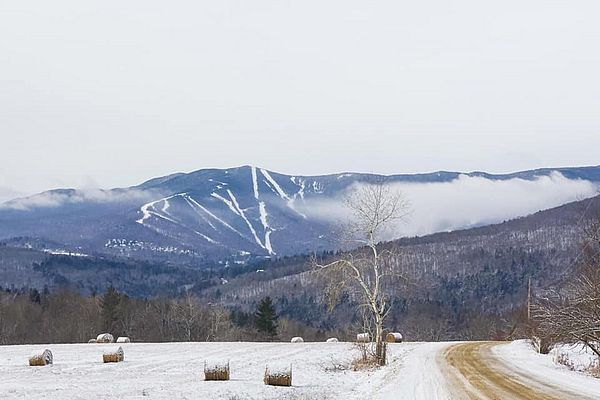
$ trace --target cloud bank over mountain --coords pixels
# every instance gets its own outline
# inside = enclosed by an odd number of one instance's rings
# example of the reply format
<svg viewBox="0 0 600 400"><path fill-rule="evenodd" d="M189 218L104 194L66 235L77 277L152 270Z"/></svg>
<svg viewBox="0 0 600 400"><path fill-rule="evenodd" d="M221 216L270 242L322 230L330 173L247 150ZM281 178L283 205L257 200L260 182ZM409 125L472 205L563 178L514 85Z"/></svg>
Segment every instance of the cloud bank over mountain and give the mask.
<svg viewBox="0 0 600 400"><path fill-rule="evenodd" d="M494 180L484 177L461 175L456 179L448 182L420 183L396 183L392 185L394 191L400 192L410 204L410 215L390 232L388 239L404 236L424 235L436 232L452 230L498 222L510 219L597 195L600 188L596 183L580 179L568 179L557 171L545 176L540 176L533 180L517 178L502 180ZM310 217L335 222L343 221L348 218L348 212L344 207L341 199L315 199L304 204L301 211Z"/></svg>
<svg viewBox="0 0 600 400"><path fill-rule="evenodd" d="M131 202L135 203L147 200L157 195L152 191L148 190L128 189L105 190L99 189L72 189L68 190L57 190L44 192L33 196L23 198L19 198L8 201L0 205L0 209L25 210L48 207L58 207L69 204L74 204L87 202L94 203L119 203L123 202L127 203Z"/></svg>

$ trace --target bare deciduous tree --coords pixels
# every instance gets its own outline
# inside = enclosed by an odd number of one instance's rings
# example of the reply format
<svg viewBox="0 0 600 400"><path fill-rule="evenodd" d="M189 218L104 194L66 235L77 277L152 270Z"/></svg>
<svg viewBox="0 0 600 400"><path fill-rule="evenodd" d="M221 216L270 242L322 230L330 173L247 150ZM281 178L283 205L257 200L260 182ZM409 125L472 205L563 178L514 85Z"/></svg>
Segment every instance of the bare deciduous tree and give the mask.
<svg viewBox="0 0 600 400"><path fill-rule="evenodd" d="M397 221L408 215L408 204L399 192L395 192L387 185L380 183L373 185L358 186L347 198L345 204L350 212L350 220L344 227L342 235L348 247L360 247L356 250L345 252L334 261L324 264L315 261L315 267L328 274L331 282L330 289L331 299L335 302L343 292L349 289L356 289L358 294L357 299L362 311L366 311L368 316L367 324L373 326L373 337L375 344L375 360L380 365L385 365L384 324L390 309L389 279L399 275L389 267L388 260L397 259L397 254L388 249L382 249L380 244Z"/></svg>
<svg viewBox="0 0 600 400"><path fill-rule="evenodd" d="M600 213L594 218L592 218L584 228L584 239L579 257L579 271L568 286L560 293L554 292L536 300L533 306L533 318L537 325L537 332L541 338L549 338L554 341L563 340L580 342L584 344L600 357Z"/></svg>

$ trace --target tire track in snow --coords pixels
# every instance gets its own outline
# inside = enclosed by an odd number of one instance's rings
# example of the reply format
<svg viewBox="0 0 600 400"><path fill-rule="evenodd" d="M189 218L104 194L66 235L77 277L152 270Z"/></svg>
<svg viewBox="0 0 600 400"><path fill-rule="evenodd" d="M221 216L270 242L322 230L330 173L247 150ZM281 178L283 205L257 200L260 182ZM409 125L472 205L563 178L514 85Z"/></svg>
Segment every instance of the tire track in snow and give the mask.
<svg viewBox="0 0 600 400"><path fill-rule="evenodd" d="M500 342L469 342L454 345L446 349L443 353L442 363L446 365L445 372L453 394L453 399L516 400L565 400L569 399L588 400L593 399L579 393L574 393L554 385L550 382L543 382L510 367L492 353L491 349Z"/></svg>

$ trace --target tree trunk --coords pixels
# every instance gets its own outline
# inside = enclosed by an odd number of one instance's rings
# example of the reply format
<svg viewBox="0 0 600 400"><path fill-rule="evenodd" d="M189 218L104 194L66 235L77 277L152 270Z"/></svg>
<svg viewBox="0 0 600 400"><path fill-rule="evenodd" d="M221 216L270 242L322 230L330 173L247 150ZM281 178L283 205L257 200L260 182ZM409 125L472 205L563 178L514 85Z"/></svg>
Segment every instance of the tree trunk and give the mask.
<svg viewBox="0 0 600 400"><path fill-rule="evenodd" d="M385 345L383 339L383 318L378 312L376 315L375 326L376 330L375 334L376 352L376 359L378 364L382 366L386 364L386 352Z"/></svg>

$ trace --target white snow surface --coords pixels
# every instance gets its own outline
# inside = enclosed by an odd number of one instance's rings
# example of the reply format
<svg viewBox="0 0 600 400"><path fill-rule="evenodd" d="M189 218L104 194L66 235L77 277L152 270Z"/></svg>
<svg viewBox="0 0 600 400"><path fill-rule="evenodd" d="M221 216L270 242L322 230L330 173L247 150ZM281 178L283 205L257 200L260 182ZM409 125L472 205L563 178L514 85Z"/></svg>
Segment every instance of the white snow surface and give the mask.
<svg viewBox="0 0 600 400"><path fill-rule="evenodd" d="M563 344L555 345L553 349L550 352L555 363L559 363L559 358L563 358L570 366L574 370L580 372L585 372L590 370L591 368L598 367L600 361L595 353L588 347L581 343L575 344Z"/></svg>
<svg viewBox="0 0 600 400"><path fill-rule="evenodd" d="M136 220L137 223L144 225L145 221L153 215L166 220L176 223L173 219L159 213L156 209L155 205L161 202L164 202L162 210L168 214L167 210L169 206L168 204L168 200L183 194L176 194L171 196L170 196L153 201L145 204L141 206L140 211L143 215L140 219Z"/></svg>
<svg viewBox="0 0 600 400"><path fill-rule="evenodd" d="M555 356L551 354L545 355L536 353L532 345L526 340L518 340L508 344L493 347L492 352L512 368L543 382L549 382L558 387L587 395L593 398L600 398L600 380L584 373L574 372L570 370L566 367L555 362ZM562 351L567 351L567 347L561 346Z"/></svg>
<svg viewBox="0 0 600 400"><path fill-rule="evenodd" d="M105 364L101 360L103 352L116 350L115 344L71 344L0 346L0 398L56 399L135 399L145 397L153 399L270 400L362 399L385 400L407 399L414 400L452 400L446 381L439 366L440 351L455 343L395 343L388 346L389 362L384 368L358 371L329 371L334 363L347 363L359 354L352 343L128 343L122 344L125 362ZM511 368L535 379L596 398L600 392L600 380L555 364L552 355L538 355L526 341L518 341L493 347L494 354ZM292 364L293 387L267 387L262 380L266 365L271 369ZM209 382L203 381L204 362L209 365L230 361L231 381ZM54 366L28 367L28 357L32 354L40 354L46 347L54 353Z"/></svg>
<svg viewBox="0 0 600 400"><path fill-rule="evenodd" d="M332 360L348 363L357 353L352 344L346 343L129 343L123 345L125 362L102 364L102 352L115 349L115 344L78 344L0 346L0 398L120 399L148 398L153 399L237 399L244 400L273 399L447 399L434 394L440 390L441 377L435 371L435 351L444 344L406 343L389 345L390 364L380 370L328 372L324 369L332 366ZM284 364L293 367L293 387L271 387L263 384L264 367ZM203 382L204 361L230 360L231 380L224 382ZM27 363L29 354L39 353L48 347L54 354L55 365L44 367L29 367ZM421 382L415 386L414 380Z"/></svg>
<svg viewBox="0 0 600 400"><path fill-rule="evenodd" d="M253 236L258 245L263 248L266 249L265 245L260 240L254 227L250 221L249 221L244 212L240 206L234 194L228 188L227 192L230 198L233 205L237 211L238 215L244 220Z"/></svg>
<svg viewBox="0 0 600 400"><path fill-rule="evenodd" d="M255 199L258 200L259 198L258 184L257 177L256 167L252 166L251 169L252 178L253 182L253 190Z"/></svg>

